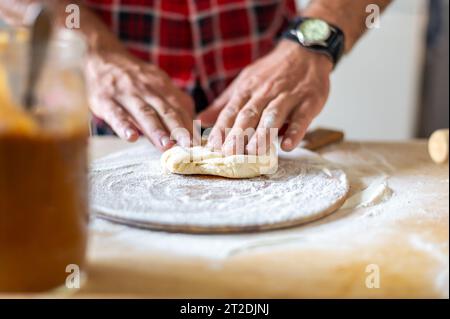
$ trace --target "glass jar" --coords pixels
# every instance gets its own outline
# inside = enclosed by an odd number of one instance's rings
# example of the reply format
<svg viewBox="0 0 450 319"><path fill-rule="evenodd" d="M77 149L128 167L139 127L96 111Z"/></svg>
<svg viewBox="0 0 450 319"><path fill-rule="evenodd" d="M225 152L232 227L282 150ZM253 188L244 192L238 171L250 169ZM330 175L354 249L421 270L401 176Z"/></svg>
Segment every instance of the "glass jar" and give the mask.
<svg viewBox="0 0 450 319"><path fill-rule="evenodd" d="M0 292L30 292L45 291L65 285L68 275L74 275L73 270L83 270L87 240L88 207L87 156L87 142L89 133L87 104L82 69L85 46L83 39L72 31L64 30L57 34L49 47L48 58L37 88L37 104L30 110L25 110L21 105L26 74L29 30L21 29L1 28L0 33Z"/></svg>

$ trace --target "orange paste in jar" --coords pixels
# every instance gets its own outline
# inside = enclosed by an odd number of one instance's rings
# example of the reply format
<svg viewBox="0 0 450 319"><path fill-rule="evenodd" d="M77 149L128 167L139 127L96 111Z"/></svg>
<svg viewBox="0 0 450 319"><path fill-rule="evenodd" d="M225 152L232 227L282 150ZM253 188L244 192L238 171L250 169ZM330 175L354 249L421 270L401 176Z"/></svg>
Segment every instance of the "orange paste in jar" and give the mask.
<svg viewBox="0 0 450 319"><path fill-rule="evenodd" d="M81 128L52 132L43 128L38 119L12 104L5 91L5 87L0 78L0 292L31 292L48 290L65 284L67 276L66 267L71 263L83 268L87 241L88 206L87 160L87 129Z"/></svg>

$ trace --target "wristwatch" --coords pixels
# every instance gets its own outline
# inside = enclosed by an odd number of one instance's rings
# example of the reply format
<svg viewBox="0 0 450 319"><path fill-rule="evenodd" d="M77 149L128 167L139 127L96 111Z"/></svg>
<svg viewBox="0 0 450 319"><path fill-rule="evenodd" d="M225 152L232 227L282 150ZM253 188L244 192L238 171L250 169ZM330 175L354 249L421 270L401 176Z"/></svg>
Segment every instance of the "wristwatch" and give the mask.
<svg viewBox="0 0 450 319"><path fill-rule="evenodd" d="M337 27L326 22L327 21L315 18L301 17L294 20L290 28L283 35L283 37L296 42L308 49L316 52L324 54L331 58L334 64L336 66L343 54L345 46L345 37L343 32Z"/></svg>

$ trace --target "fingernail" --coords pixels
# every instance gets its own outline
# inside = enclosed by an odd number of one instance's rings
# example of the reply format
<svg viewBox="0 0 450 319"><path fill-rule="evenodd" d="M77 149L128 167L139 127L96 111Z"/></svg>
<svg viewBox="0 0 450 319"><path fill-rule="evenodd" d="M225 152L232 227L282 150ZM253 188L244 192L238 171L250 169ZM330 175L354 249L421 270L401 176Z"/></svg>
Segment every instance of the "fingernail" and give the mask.
<svg viewBox="0 0 450 319"><path fill-rule="evenodd" d="M135 130L129 128L125 130L125 135L127 139L131 139L132 138L137 134Z"/></svg>
<svg viewBox="0 0 450 319"><path fill-rule="evenodd" d="M290 138L286 138L283 142L283 146L286 148L289 148L289 150L292 146L292 139Z"/></svg>
<svg viewBox="0 0 450 319"><path fill-rule="evenodd" d="M263 127L268 128L272 128L274 126L276 119L275 115L271 115L273 114L269 115L265 118L263 123Z"/></svg>
<svg viewBox="0 0 450 319"><path fill-rule="evenodd" d="M170 140L168 136L163 136L160 140L161 145L164 147L166 147L170 142Z"/></svg>
<svg viewBox="0 0 450 319"><path fill-rule="evenodd" d="M184 147L190 147L191 145L191 143L190 138L184 137L180 137L182 138L177 139L178 144Z"/></svg>

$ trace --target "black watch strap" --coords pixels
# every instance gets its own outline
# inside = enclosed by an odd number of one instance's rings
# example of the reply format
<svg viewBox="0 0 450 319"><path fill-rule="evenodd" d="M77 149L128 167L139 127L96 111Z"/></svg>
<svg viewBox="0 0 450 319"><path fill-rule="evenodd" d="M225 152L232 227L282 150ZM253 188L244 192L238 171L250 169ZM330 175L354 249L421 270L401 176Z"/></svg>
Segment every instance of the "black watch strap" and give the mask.
<svg viewBox="0 0 450 319"><path fill-rule="evenodd" d="M307 17L299 17L294 20L291 24L289 29L283 33L283 38L286 38L296 42L308 49L321 53L328 55L332 60L335 66L337 65L341 58L344 52L345 48L345 36L341 29L331 24L329 24L332 30L330 37L326 41L326 46L318 45L304 46L299 40L296 34L296 31L299 25L307 19L310 19Z"/></svg>

